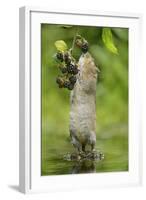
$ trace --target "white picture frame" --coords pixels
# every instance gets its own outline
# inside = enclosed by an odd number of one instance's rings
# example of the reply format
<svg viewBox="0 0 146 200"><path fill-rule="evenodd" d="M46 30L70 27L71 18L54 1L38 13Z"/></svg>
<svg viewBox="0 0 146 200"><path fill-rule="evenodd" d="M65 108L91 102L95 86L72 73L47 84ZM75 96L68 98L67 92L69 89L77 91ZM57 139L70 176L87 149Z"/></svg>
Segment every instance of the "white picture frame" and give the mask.
<svg viewBox="0 0 146 200"><path fill-rule="evenodd" d="M140 56L141 46L140 48L141 40L141 21L142 17L140 14L103 12L93 11L55 11L50 9L46 9L29 7L21 7L20 12L20 80L20 149L19 147L20 155L19 159L20 171L19 177L20 181L20 185L19 187L21 192L26 193L70 190L75 189L95 189L103 187L133 186L141 184L142 178L142 143L140 111L140 73L141 63ZM103 173L75 175L49 176L41 177L40 170L41 155L40 140L40 70L40 24L43 23L68 24L101 26L124 27L129 28L129 172Z"/></svg>

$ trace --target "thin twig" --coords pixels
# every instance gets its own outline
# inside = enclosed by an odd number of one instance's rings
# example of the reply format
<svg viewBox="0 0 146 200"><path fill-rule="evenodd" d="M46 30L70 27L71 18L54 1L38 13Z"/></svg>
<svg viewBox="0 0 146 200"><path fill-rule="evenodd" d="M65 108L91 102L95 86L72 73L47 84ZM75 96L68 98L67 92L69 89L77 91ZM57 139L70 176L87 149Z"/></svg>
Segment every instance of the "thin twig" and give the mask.
<svg viewBox="0 0 146 200"><path fill-rule="evenodd" d="M76 39L78 31L78 27L77 26L76 30L73 40L71 49L70 50L72 55L73 51L75 44Z"/></svg>

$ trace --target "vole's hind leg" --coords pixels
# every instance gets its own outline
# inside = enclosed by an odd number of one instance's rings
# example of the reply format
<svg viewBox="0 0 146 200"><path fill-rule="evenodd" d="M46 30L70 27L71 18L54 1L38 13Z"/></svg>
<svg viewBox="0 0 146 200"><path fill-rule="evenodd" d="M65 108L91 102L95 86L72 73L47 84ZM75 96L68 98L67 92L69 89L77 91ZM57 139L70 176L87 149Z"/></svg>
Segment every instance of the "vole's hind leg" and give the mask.
<svg viewBox="0 0 146 200"><path fill-rule="evenodd" d="M74 132L70 130L71 142L73 145L78 151L79 152L83 151L82 150L82 147L76 136L75 132Z"/></svg>
<svg viewBox="0 0 146 200"><path fill-rule="evenodd" d="M78 152L81 152L82 150L82 148L79 142L73 139L71 142L73 145L75 149L77 149Z"/></svg>
<svg viewBox="0 0 146 200"><path fill-rule="evenodd" d="M90 139L91 151L95 151L96 141L96 133L92 131L90 133Z"/></svg>
<svg viewBox="0 0 146 200"><path fill-rule="evenodd" d="M95 151L95 143L92 143L91 146L91 151Z"/></svg>

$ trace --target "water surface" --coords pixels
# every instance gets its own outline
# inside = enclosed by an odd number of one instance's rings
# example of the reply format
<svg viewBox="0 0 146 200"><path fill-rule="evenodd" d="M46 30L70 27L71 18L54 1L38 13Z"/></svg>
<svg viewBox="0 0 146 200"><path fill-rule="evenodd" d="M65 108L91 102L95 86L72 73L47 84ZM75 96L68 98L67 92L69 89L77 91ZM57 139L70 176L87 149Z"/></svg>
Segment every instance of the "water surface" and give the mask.
<svg viewBox="0 0 146 200"><path fill-rule="evenodd" d="M75 152L74 148L71 144L68 137L65 138L60 135L56 136L55 134L49 135L51 134L47 134L42 137L43 146L42 147L42 175L55 175L68 174L91 173L110 172L127 171L128 169L128 147L127 128L125 127L122 127L118 128L112 128L112 134L103 133L101 137L97 137L97 141L96 148L101 150L104 154L104 158L103 160L95 161L88 160L82 161L68 161L63 159L63 157L66 153L70 153ZM119 130L118 134L117 135L115 131ZM57 137L57 142L56 140Z"/></svg>

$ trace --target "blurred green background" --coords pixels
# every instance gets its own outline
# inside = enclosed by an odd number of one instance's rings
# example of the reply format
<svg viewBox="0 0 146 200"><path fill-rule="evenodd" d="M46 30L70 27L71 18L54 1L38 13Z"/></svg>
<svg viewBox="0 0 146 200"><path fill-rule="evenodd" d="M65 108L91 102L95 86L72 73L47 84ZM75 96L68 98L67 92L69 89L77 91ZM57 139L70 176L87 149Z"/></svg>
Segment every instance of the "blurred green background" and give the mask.
<svg viewBox="0 0 146 200"><path fill-rule="evenodd" d="M92 172L105 172L128 171L128 29L124 28L112 28L113 39L119 53L118 55L113 54L107 50L103 43L101 35L102 33L102 27L84 27L82 26L78 27L74 26L70 28L64 28L60 25L41 24L41 66L42 94L41 98L42 104L42 148L41 156L42 158L41 171L42 175L53 175L77 173ZM60 72L52 56L57 52L54 44L56 40L64 40L71 49L73 38L78 28L78 34L82 35L89 43L89 51L95 59L95 62L101 71L99 75L97 86L96 104L97 118L97 141L96 148L101 150L105 154L105 159L96 163L84 164L66 161L63 160L63 155L69 152L74 152L74 149L70 142L69 133L69 116L70 104L69 100L70 96L70 91L63 89L59 89L56 83L56 78ZM74 55L77 60L81 54L80 50L75 48Z"/></svg>

